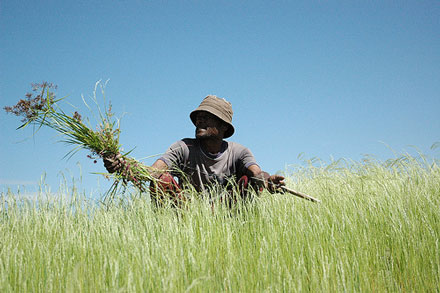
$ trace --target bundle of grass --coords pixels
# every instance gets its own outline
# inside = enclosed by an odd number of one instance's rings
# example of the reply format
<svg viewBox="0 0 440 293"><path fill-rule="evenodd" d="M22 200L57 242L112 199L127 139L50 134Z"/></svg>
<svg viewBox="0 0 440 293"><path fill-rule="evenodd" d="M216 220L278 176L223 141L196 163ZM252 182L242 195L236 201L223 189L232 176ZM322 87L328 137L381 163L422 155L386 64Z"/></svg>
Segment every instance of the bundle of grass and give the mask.
<svg viewBox="0 0 440 293"><path fill-rule="evenodd" d="M119 120L115 118L112 112L110 103L103 112L98 105L100 122L95 131L85 124L80 114L76 110L71 116L65 113L58 104L63 98L57 99L54 93L55 85L47 82L43 82L40 84L32 84L32 93L28 93L24 99L20 99L16 105L4 107L5 112L21 117L23 124L16 129L24 128L29 125L37 126L36 131L43 126L46 126L53 129L61 135L61 141L75 147L65 155L69 157L81 149L85 149L91 152L93 157L105 158L111 160L118 158L119 162L118 167L113 174L104 174L107 176L112 176L115 180L104 201L113 199L119 187L126 187L131 184L142 191L146 190L146 186L147 182L154 181L153 170L135 159L128 156L130 152L125 153L121 153L121 146L119 142L120 127ZM99 85L103 88L102 84L98 82L95 88ZM98 106L95 93L94 100ZM85 103L90 110L92 109Z"/></svg>

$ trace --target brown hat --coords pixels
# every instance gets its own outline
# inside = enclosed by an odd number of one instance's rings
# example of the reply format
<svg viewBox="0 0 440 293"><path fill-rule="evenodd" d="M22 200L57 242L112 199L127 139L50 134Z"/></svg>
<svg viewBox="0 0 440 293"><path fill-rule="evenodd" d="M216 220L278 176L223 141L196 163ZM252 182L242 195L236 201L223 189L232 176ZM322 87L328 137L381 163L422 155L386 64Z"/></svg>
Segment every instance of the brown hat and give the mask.
<svg viewBox="0 0 440 293"><path fill-rule="evenodd" d="M201 103L198 108L190 113L190 117L194 125L195 123L196 113L201 111L205 111L210 113L214 115L223 121L228 124L229 128L224 134L224 138L227 138L233 135L234 131L234 128L232 124L232 120L233 112L232 108L231 103L227 101L223 98L220 98L214 95L208 95Z"/></svg>

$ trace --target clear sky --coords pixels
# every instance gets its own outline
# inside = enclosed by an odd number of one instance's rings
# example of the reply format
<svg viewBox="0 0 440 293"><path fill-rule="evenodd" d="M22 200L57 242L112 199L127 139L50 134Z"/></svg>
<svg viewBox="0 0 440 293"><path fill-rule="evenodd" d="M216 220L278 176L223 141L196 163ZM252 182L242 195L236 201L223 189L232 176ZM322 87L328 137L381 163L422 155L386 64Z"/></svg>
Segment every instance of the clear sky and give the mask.
<svg viewBox="0 0 440 293"><path fill-rule="evenodd" d="M250 148L263 169L273 173L301 163L297 156L303 152L305 158L318 157L326 161L343 157L358 160L368 153L382 160L394 157L394 152L413 152L415 146L428 156L438 157L440 151L429 148L440 139L440 1L128 1L22 1L2 0L0 6L0 106L13 105L30 90L31 82L49 81L58 85L57 97L68 96L67 101L78 107L83 116L89 116L82 103L81 94L87 99L92 93L96 81L110 79L105 92L117 116L123 116L121 142L126 150L136 147L133 156L140 158L162 153L176 140L194 136L194 128L188 115L208 93L226 98L233 104L236 133L229 140L238 142ZM0 191L21 186L29 190L35 187L43 174L52 190L57 190L63 178L81 180L81 188L94 193L107 184L103 178L89 173L105 171L101 163L95 164L86 157L87 151L80 152L68 160L62 158L71 148L55 141L59 139L52 130L43 129L33 138L31 129L15 130L21 120L0 111ZM64 110L75 110L66 103ZM144 162L151 165L154 158Z"/></svg>

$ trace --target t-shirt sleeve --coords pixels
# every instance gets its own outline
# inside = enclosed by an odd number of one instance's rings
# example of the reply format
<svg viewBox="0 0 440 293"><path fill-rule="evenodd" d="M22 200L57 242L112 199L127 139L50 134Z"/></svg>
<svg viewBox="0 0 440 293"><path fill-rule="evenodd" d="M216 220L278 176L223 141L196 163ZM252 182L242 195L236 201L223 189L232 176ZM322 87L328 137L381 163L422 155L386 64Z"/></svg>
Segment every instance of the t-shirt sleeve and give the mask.
<svg viewBox="0 0 440 293"><path fill-rule="evenodd" d="M248 148L241 146L241 149L239 153L240 171L244 173L248 167L249 168L252 165L258 165L254 156L250 150Z"/></svg>
<svg viewBox="0 0 440 293"><path fill-rule="evenodd" d="M188 148L184 142L182 141L177 141L169 147L165 153L159 158L161 160L167 164L168 168L181 168L185 161L185 157L188 152Z"/></svg>

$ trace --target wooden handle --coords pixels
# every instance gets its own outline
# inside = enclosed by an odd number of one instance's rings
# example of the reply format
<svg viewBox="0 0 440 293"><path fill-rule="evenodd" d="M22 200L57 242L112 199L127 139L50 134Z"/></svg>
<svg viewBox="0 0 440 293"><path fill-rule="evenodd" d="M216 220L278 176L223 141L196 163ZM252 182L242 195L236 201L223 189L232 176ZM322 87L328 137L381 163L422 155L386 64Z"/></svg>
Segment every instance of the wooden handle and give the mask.
<svg viewBox="0 0 440 293"><path fill-rule="evenodd" d="M294 190L286 187L284 186L279 187L284 191L290 193L294 195L311 201L314 202L320 203L321 201L318 199L308 195Z"/></svg>
<svg viewBox="0 0 440 293"><path fill-rule="evenodd" d="M279 188L286 192L290 193L294 195L310 201L319 203L322 202L318 199L308 195L283 186L278 186L273 183L269 181L270 182L266 182L276 188ZM264 182L266 181L262 179L257 177L252 177L250 178L259 181Z"/></svg>

